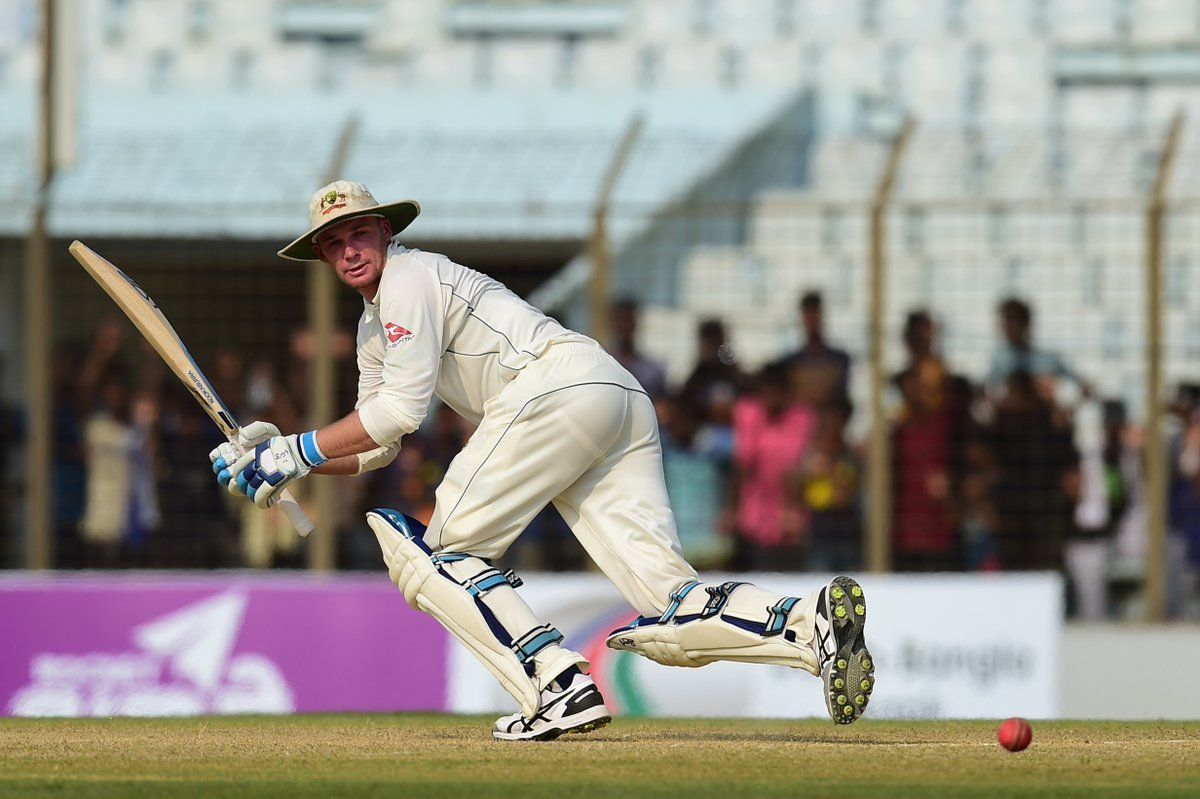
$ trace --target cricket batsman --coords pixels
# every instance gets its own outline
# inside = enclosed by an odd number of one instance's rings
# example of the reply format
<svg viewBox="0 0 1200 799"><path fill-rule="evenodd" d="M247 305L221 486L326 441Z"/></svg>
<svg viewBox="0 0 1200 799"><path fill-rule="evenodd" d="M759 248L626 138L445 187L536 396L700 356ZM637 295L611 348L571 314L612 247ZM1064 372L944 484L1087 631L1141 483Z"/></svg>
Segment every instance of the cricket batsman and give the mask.
<svg viewBox="0 0 1200 799"><path fill-rule="evenodd" d="M538 512L552 502L597 565L641 616L634 624L610 633L608 647L637 653L665 665L697 667L719 660L786 665L821 677L828 710L836 723L851 723L863 714L876 680L864 637L866 604L859 584L845 576L804 597L782 596L741 581L705 585L682 556L664 481L655 409L639 383L592 339L563 327L494 280L439 255L405 247L396 238L420 213L418 202L407 200L381 205L361 183L338 180L319 190L310 201L310 229L278 253L285 259L323 261L365 301L357 332L358 396L355 410L327 427L285 436L273 425L259 420L239 430L244 453L225 443L209 455L219 483L265 509L288 483L311 474L353 475L391 463L403 437L419 428L434 395L478 427L436 490L435 510L428 527L394 510L376 509L367 514L391 578L411 606L435 618L487 668L516 701L520 710L495 722L493 736L506 740L544 740L597 729L611 720L583 656L565 647L562 633L535 615L518 594L519 578L492 567Z"/></svg>

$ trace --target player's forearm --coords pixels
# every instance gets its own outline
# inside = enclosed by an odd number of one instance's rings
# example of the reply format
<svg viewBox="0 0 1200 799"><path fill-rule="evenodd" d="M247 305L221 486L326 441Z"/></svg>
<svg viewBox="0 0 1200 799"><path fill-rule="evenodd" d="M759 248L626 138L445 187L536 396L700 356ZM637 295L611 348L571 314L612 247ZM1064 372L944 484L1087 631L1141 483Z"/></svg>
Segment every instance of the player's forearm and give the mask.
<svg viewBox="0 0 1200 799"><path fill-rule="evenodd" d="M335 473L355 473L357 469L357 455L378 448L379 444L373 440L364 427L356 409L340 420L320 429L316 433L316 440L321 452L329 461L321 466L320 473L326 474ZM326 469L332 463L343 458L354 463L353 472L333 472Z"/></svg>
<svg viewBox="0 0 1200 799"><path fill-rule="evenodd" d="M332 458L313 470L313 473L328 476L334 475L353 476L358 474L361 470L359 457L355 455Z"/></svg>
<svg viewBox="0 0 1200 799"><path fill-rule="evenodd" d="M356 475L386 466L394 459L399 449L398 443L385 447L378 446L365 430L358 412L354 411L343 419L317 431L315 437L321 456L328 458L313 470L316 474L329 475ZM330 455L327 448L332 449L335 454Z"/></svg>

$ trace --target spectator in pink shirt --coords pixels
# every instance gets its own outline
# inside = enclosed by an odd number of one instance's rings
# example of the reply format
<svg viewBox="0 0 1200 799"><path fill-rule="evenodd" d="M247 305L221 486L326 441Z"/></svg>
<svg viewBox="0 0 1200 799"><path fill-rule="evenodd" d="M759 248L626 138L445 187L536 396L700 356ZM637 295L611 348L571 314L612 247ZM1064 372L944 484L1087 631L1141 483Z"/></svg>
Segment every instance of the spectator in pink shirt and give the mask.
<svg viewBox="0 0 1200 799"><path fill-rule="evenodd" d="M789 386L789 370L785 364L774 363L765 367L758 376L755 393L741 399L734 405L734 472L730 495L734 504L732 522L738 543L738 566L752 570L794 570L802 567L801 542L804 529L804 516L789 487L794 482L791 478L815 432L815 415L810 409L794 402Z"/></svg>

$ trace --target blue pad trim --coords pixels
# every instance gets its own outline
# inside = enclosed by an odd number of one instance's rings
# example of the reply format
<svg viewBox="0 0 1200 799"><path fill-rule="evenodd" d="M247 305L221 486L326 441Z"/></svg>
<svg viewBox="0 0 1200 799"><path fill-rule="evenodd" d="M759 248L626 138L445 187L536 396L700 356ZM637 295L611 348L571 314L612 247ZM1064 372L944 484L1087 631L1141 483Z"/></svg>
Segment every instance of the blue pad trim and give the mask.
<svg viewBox="0 0 1200 799"><path fill-rule="evenodd" d="M549 646L560 643L564 638L561 632L549 625L543 625L530 631L511 643L511 647L522 663L529 664L537 653Z"/></svg>
<svg viewBox="0 0 1200 799"><path fill-rule="evenodd" d="M783 597L772 606L766 608L768 614L765 623L722 614L735 589L748 583L736 581L729 581L718 585L705 587L709 597L703 609L698 613L678 614L683 599L700 583L692 581L684 585L675 593L670 595L671 603L661 617L639 617L624 627L618 628L609 633L609 637L644 627L663 624L681 625L718 616L722 622L766 638L782 635L788 642L795 642L797 635L786 627L789 614L800 600L796 597Z"/></svg>
<svg viewBox="0 0 1200 799"><path fill-rule="evenodd" d="M768 609L768 618L762 634L766 637L776 636L783 632L787 622L787 618L793 608L800 599L795 597L785 597Z"/></svg>
<svg viewBox="0 0 1200 799"><path fill-rule="evenodd" d="M617 628L609 633L609 637L621 632L635 629L641 627L656 625L661 623L659 617L639 617L624 627Z"/></svg>
<svg viewBox="0 0 1200 799"><path fill-rule="evenodd" d="M505 576L494 569L489 569L461 583L471 596L477 598L500 586L509 586L509 581Z"/></svg>
<svg viewBox="0 0 1200 799"><path fill-rule="evenodd" d="M370 512L378 514L387 520L390 525L407 538L415 543L427 554L433 558L432 549L423 541L426 528L423 524L411 517L394 510L385 508L377 508Z"/></svg>
<svg viewBox="0 0 1200 799"><path fill-rule="evenodd" d="M521 582L512 571L502 574L493 568L484 571L464 583L457 579L441 566L475 557L467 554L450 552L434 553L424 539L427 527L415 519L392 509L378 508L372 511L385 519L390 525L407 538L415 543L428 555L442 577L463 587L471 595L478 610L492 633L500 644L513 650L531 675L536 667L531 658L547 646L563 641L563 636L558 630L548 625L536 628L515 641L483 599L487 592L503 585L519 586ZM476 558L486 563L491 563L483 558Z"/></svg>
<svg viewBox="0 0 1200 799"><path fill-rule="evenodd" d="M680 605L687 595L700 584L696 579L683 585L675 592L670 595L671 602L657 622L664 624L670 623L678 611Z"/></svg>
<svg viewBox="0 0 1200 799"><path fill-rule="evenodd" d="M722 615L721 621L749 632L767 637L764 631L764 627L762 623L743 619L733 616L726 616Z"/></svg>

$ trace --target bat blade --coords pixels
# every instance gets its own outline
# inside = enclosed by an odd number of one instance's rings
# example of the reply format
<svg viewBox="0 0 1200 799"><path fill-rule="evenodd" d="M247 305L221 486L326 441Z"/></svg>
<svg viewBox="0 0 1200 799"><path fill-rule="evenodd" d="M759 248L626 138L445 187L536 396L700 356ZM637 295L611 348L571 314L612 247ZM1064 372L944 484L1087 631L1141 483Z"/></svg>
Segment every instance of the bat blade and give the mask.
<svg viewBox="0 0 1200 799"><path fill-rule="evenodd" d="M74 241L69 251L126 315L227 437L236 434L238 427L230 410L220 399L187 350L178 334L154 301L136 282L117 267L81 242Z"/></svg>
<svg viewBox="0 0 1200 799"><path fill-rule="evenodd" d="M136 282L117 267L77 239L70 246L69 251L131 321L228 439L236 444L238 426L233 414L220 398L191 356L182 340L154 301ZM312 531L313 525L286 488L278 503L303 537Z"/></svg>

